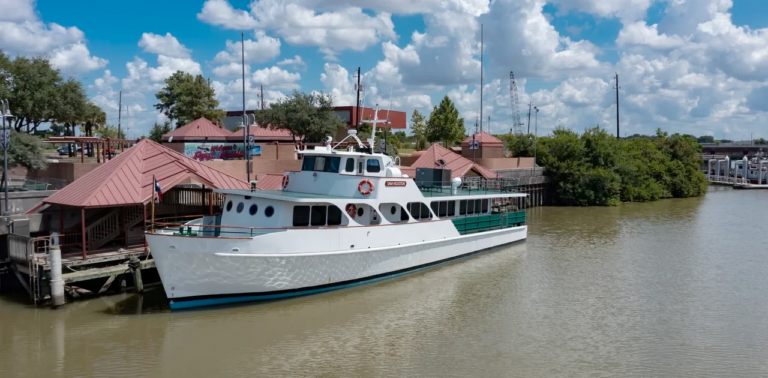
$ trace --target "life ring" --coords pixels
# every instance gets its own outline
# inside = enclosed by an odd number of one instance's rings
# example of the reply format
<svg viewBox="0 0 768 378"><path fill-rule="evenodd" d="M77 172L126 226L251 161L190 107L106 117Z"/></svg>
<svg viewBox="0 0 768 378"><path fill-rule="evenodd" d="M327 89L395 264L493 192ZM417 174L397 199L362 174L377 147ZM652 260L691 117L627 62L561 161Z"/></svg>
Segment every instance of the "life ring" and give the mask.
<svg viewBox="0 0 768 378"><path fill-rule="evenodd" d="M362 195L366 196L370 194L374 191L374 186L371 181L366 179L361 181L358 186L358 190ZM367 190L363 190L363 185L368 185L368 189Z"/></svg>
<svg viewBox="0 0 768 378"><path fill-rule="evenodd" d="M287 174L283 176L282 183L282 187L284 190L287 186L289 182L289 177Z"/></svg>
<svg viewBox="0 0 768 378"><path fill-rule="evenodd" d="M347 213L350 217L354 219L357 211L356 205L352 204L348 204L345 209Z"/></svg>

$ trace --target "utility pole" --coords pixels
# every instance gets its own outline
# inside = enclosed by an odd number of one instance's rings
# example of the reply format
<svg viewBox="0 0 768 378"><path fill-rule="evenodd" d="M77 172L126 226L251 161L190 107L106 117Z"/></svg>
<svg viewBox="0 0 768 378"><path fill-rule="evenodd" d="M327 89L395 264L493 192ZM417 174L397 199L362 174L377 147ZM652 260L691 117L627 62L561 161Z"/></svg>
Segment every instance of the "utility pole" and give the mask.
<svg viewBox="0 0 768 378"><path fill-rule="evenodd" d="M619 88L620 90L619 81L619 77L617 73L616 74L615 78L616 82L615 88L616 90L616 98L617 112L616 116L617 122L617 139L620 138L620 124L619 119L620 121L619 114Z"/></svg>
<svg viewBox="0 0 768 378"><path fill-rule="evenodd" d="M488 116L488 134L491 134L491 116Z"/></svg>
<svg viewBox="0 0 768 378"><path fill-rule="evenodd" d="M359 126L359 122L361 118L360 115L360 93L362 89L361 84L361 69L362 68L358 67L357 72L357 79L356 92L357 96L356 105L356 115L354 123L356 128L360 127Z"/></svg>
<svg viewBox="0 0 768 378"><path fill-rule="evenodd" d="M475 131L473 134L473 139L472 143L471 148L473 152L473 164L475 161L475 156L477 147L476 144L476 138L475 140L478 130L478 123L481 118L479 116L476 118Z"/></svg>
<svg viewBox="0 0 768 378"><path fill-rule="evenodd" d="M530 134L530 126L531 114L532 102L529 102L528 120L528 129L527 134Z"/></svg>
<svg viewBox="0 0 768 378"><path fill-rule="evenodd" d="M119 102L118 121L118 128L117 139L121 139L120 134L121 136L121 118L122 98L122 91L120 91L119 94Z"/></svg>
<svg viewBox="0 0 768 378"><path fill-rule="evenodd" d="M264 110L265 105L264 101L263 84L260 84L260 92L261 106L261 110Z"/></svg>
<svg viewBox="0 0 768 378"><path fill-rule="evenodd" d="M483 67L483 57L484 53L483 44L483 24L481 24L481 63L480 98L480 117L479 115L480 130L482 131L483 109Z"/></svg>
<svg viewBox="0 0 768 378"><path fill-rule="evenodd" d="M538 140L537 135L537 121L539 109L537 107L532 108L534 109L536 113L535 120L535 130L534 151L534 157L533 172L534 177L536 173L536 169L537 149L537 144Z"/></svg>

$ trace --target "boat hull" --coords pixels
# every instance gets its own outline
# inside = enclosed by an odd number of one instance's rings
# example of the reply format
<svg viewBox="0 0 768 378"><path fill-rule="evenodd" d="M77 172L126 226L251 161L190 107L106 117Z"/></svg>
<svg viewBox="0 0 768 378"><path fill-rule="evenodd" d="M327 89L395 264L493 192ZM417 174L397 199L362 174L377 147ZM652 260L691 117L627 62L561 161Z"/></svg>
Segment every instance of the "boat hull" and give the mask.
<svg viewBox="0 0 768 378"><path fill-rule="evenodd" d="M384 247L312 253L246 253L255 250L259 239L183 238L168 235L154 234L146 235L167 296L171 300L171 309L179 309L239 302L276 299L318 293L382 280L424 269L499 246L525 240L527 236L527 226L522 226L467 235L448 237L438 240Z"/></svg>

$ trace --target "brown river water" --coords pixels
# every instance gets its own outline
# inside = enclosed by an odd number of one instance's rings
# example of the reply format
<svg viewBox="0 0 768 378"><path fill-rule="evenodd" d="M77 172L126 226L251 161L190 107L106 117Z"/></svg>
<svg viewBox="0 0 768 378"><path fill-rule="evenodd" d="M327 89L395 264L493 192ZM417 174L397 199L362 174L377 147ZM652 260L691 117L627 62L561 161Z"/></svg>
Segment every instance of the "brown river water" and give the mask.
<svg viewBox="0 0 768 378"><path fill-rule="evenodd" d="M538 208L529 210L529 237L528 241L396 279L318 295L273 302L177 312L168 312L161 287L154 287L142 299L129 293L72 303L56 311L0 299L0 377L563 377L750 377L768 375L768 191L711 190L705 198L626 204L611 208Z"/></svg>

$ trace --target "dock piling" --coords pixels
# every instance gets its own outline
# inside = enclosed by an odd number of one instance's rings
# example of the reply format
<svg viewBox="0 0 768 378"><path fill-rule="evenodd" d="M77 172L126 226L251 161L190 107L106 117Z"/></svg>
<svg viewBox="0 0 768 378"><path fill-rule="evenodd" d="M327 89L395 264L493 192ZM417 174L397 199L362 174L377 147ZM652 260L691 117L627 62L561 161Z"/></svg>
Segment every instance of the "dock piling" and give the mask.
<svg viewBox="0 0 768 378"><path fill-rule="evenodd" d="M132 256L128 264L132 271L134 280L134 286L137 293L143 293L143 285L141 273L141 263L137 256Z"/></svg>
<svg viewBox="0 0 768 378"><path fill-rule="evenodd" d="M64 287L64 281L62 277L62 268L61 251L58 245L55 245L50 247L50 263L51 267L50 274L50 282L52 303L54 307L59 307L65 304Z"/></svg>

